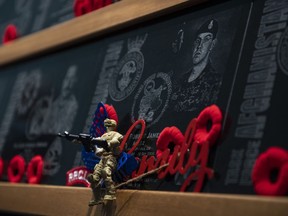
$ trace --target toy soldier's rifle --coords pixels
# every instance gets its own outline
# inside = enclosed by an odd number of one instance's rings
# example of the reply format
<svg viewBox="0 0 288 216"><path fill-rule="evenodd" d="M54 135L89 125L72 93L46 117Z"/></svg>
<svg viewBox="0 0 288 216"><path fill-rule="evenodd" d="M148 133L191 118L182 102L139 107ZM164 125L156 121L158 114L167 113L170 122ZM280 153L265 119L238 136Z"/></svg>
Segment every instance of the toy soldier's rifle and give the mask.
<svg viewBox="0 0 288 216"><path fill-rule="evenodd" d="M73 142L74 143L79 143L83 145L84 147L86 152L95 152L96 150L96 145L98 148L102 148L106 151L109 152L110 150L109 146L106 140L100 138L96 138L91 136L88 134L81 133L78 135L68 133L70 132L65 131L64 133L58 133L58 136L64 138L65 138L69 141Z"/></svg>

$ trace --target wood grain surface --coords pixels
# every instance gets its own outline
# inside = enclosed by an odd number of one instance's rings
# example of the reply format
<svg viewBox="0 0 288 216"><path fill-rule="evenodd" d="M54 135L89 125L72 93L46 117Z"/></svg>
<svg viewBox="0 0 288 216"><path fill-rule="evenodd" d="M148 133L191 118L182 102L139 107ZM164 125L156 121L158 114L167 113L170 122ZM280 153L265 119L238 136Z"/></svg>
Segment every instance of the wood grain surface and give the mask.
<svg viewBox="0 0 288 216"><path fill-rule="evenodd" d="M0 211L35 214L38 215L108 215L143 216L154 215L177 216L186 215L209 216L262 216L266 215L273 216L287 216L288 208L288 197L269 197L246 195L230 195L218 194L196 193L164 192L153 191L117 190L117 197L116 201L106 203L102 205L92 207L88 207L88 203L92 196L92 194L89 188L75 187L38 185L20 184L0 183Z"/></svg>

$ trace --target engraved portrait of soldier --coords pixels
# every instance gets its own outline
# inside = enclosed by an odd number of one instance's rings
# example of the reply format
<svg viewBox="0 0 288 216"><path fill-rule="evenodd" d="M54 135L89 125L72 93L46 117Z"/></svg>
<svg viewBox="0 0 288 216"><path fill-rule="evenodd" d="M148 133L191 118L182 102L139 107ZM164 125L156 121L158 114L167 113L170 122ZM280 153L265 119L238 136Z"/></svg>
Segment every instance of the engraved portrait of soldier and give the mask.
<svg viewBox="0 0 288 216"><path fill-rule="evenodd" d="M217 42L218 23L216 19L207 19L198 29L193 39L192 52L191 59L192 65L178 80L175 85L174 92L171 98L175 111L179 112L184 111L194 111L200 107L204 107L216 102L217 98L221 84L221 74L214 69L213 65L213 61L210 55L213 51Z"/></svg>
<svg viewBox="0 0 288 216"><path fill-rule="evenodd" d="M78 108L78 103L76 98L72 91L75 86L77 81L77 68L74 64L73 66L69 67L66 74L61 87L61 91L59 95L53 100L54 96L53 93L49 95L43 96L37 101L35 107L31 111L29 115L26 127L26 135L29 139L33 139L41 135L46 134L54 134L58 132L58 131L69 130L72 128L74 120L76 116Z"/></svg>
<svg viewBox="0 0 288 216"><path fill-rule="evenodd" d="M20 115L26 114L29 110L33 104L38 95L42 80L42 75L40 70L36 69L29 73L28 72L24 72L19 74L17 79L20 84L22 84L20 89L21 95L16 108L17 113Z"/></svg>
<svg viewBox="0 0 288 216"><path fill-rule="evenodd" d="M53 101L49 115L49 121L47 118L47 123L49 127L48 130L51 134L56 133L59 131L69 130L73 127L73 123L77 113L78 109L78 102L74 94L73 95L73 91L77 82L77 66L73 65L68 68L68 69L64 79L62 83L62 86L60 95Z"/></svg>

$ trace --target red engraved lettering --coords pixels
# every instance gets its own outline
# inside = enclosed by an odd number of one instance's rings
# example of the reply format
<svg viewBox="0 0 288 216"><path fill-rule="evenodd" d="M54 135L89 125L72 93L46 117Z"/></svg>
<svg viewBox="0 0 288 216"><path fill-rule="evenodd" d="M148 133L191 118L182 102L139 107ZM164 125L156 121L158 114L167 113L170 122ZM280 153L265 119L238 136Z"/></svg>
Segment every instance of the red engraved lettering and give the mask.
<svg viewBox="0 0 288 216"><path fill-rule="evenodd" d="M207 174L208 178L212 178L213 174L213 173L212 169L208 168L207 165L209 153L209 144L208 142L204 142L203 144L198 143L200 142L195 141L192 146L190 155L189 160L188 164L189 163L191 167L193 167L199 165L196 171L190 174L185 180L183 184L180 189L180 191L185 191L188 186L190 185L191 181L195 180L196 182L194 188L194 192L200 192L202 188L204 180ZM198 155L197 154L196 156L197 152L199 152Z"/></svg>
<svg viewBox="0 0 288 216"><path fill-rule="evenodd" d="M191 168L195 167L197 169L188 175L180 188L180 191L185 191L192 181L194 181L194 192L201 192L206 175L209 179L213 177L213 170L207 166L209 154L209 149L214 143L220 132L221 128L222 114L220 110L215 104L206 108L199 115L200 126L198 126L198 119L192 119L188 125L184 137L176 127L166 128L160 133L156 144L157 150L156 152L157 158L153 156L148 157L146 155L141 158L141 162L138 170L133 173L132 178L143 174L147 171L150 171L159 167L164 164L169 163L167 167L158 172L158 178L161 179L165 178L168 174L173 175L177 173L184 175ZM134 127L132 125L121 144L122 149L128 139ZM137 141L128 153L131 154L135 149L141 140L139 138ZM212 131L204 125L209 123L209 119L212 119ZM174 145L173 152L170 152L168 145L172 143ZM165 139L162 139L164 135Z"/></svg>
<svg viewBox="0 0 288 216"><path fill-rule="evenodd" d="M126 153L130 154L134 151L141 141L144 135L144 133L146 126L145 121L141 119L140 119L136 121L135 121L131 127L129 129L125 135L121 143L120 147L121 151L123 150L126 143L133 131L136 127L137 125L141 125L141 128L140 135L137 140L133 145L133 147Z"/></svg>

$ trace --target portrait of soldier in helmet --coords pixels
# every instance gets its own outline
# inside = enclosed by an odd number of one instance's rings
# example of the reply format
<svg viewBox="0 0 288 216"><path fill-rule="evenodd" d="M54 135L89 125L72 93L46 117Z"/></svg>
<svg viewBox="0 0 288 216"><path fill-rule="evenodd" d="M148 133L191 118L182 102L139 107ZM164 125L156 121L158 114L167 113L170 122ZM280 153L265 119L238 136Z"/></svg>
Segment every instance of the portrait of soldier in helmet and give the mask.
<svg viewBox="0 0 288 216"><path fill-rule="evenodd" d="M197 31L194 37L192 37L193 42L192 45L192 52L191 59L192 65L181 77L178 81L174 92L172 95L173 106L175 111L179 112L184 111L193 111L201 107L202 108L209 105L213 103L217 100L217 96L221 85L221 74L214 69L211 58L211 55L217 43L218 22L214 19L209 19L200 26Z"/></svg>

